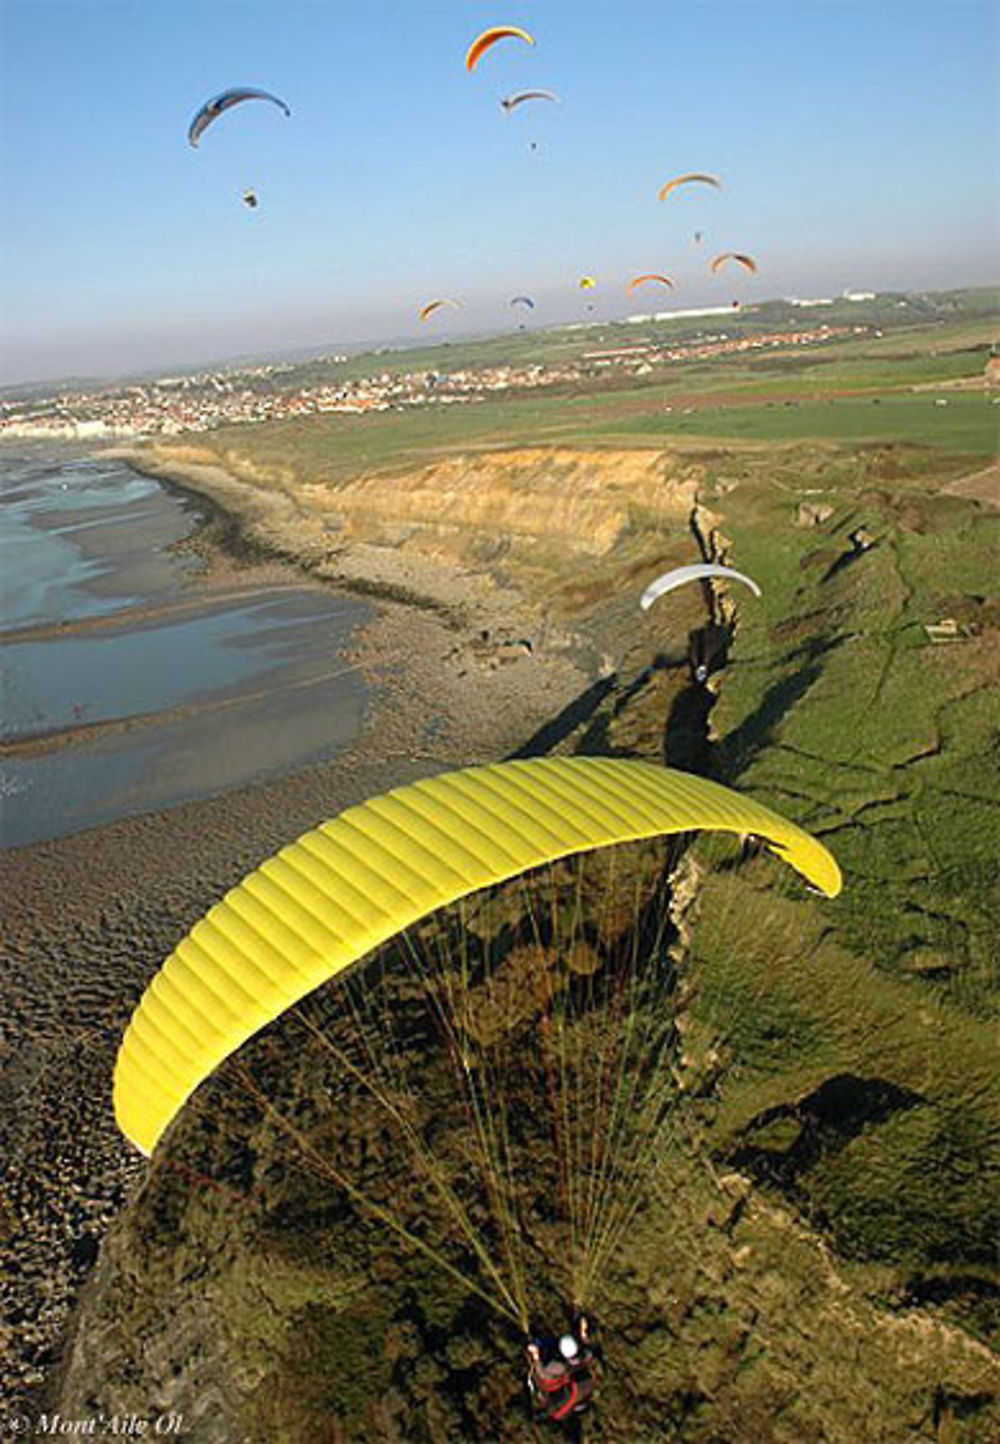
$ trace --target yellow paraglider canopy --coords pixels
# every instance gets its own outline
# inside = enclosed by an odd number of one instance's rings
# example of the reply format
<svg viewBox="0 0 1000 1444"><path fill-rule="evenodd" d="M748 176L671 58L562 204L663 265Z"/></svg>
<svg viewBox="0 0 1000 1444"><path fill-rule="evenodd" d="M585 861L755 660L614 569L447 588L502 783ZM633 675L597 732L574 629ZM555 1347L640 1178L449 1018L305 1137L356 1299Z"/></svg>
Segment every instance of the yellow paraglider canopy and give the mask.
<svg viewBox="0 0 1000 1444"><path fill-rule="evenodd" d="M827 896L838 894L842 880L835 860L822 844L766 807L710 781L649 763L606 758L546 758L502 763L453 772L397 789L351 808L290 844L236 886L182 940L147 987L122 1041L115 1068L114 1103L117 1122L126 1136L148 1155L185 1101L225 1058L294 1003L427 914L469 894L555 859L618 843L705 828L757 836Z"/></svg>

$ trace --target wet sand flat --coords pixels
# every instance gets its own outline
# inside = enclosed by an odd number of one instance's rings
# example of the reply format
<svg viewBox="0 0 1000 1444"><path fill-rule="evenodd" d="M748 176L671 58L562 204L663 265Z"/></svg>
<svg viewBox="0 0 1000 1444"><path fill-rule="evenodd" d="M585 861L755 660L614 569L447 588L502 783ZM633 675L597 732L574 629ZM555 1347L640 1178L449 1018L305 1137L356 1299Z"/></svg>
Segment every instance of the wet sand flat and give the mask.
<svg viewBox="0 0 1000 1444"><path fill-rule="evenodd" d="M0 837L7 848L52 838L135 813L214 793L334 755L357 734L368 696L357 669L345 656L356 628L372 616L371 605L293 575L255 566L216 572L193 540L207 513L188 492L178 494L112 458L64 453L0 457L4 504L0 541L6 558L0 678L3 704L0 733Z"/></svg>
<svg viewBox="0 0 1000 1444"><path fill-rule="evenodd" d="M63 624L114 613L179 591L194 568L173 550L197 525L197 510L113 459L77 455L67 450L26 454L0 449L0 497L3 507L0 529L0 636L13 629L48 623Z"/></svg>
<svg viewBox="0 0 1000 1444"><path fill-rule="evenodd" d="M333 754L358 732L367 695L357 670L344 655L355 628L371 614L365 603L287 587L248 591L225 601L130 611L121 620L77 624L33 640L30 631L4 650L4 731L0 746L4 844L9 847L56 836L136 812L202 796Z"/></svg>

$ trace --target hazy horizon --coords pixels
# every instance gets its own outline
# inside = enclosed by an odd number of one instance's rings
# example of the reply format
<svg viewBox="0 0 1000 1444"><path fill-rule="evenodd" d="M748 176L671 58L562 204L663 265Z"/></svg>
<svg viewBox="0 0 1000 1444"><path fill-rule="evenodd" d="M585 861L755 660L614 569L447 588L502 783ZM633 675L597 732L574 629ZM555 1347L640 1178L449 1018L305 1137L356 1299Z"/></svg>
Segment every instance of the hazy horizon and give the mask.
<svg viewBox="0 0 1000 1444"><path fill-rule="evenodd" d="M90 384L103 385L183 373L243 366L295 364L341 351L353 356L376 352L383 347L392 353L453 342L492 338L512 329L510 320L490 327L455 329L430 335L416 330L391 335L328 339L287 344L282 340L270 347L248 348L223 354L173 355L132 366L111 366L106 370L83 370L12 378L0 378L0 392L12 392L50 385ZM634 306L608 316L570 314L563 319L532 325L527 329L541 333L562 328L621 324L632 318L688 309L666 303L638 311ZM1000 278L962 286L870 287L878 294L946 294L950 292L1000 289ZM825 292L803 292L793 299L842 298L844 290L867 289L854 285ZM790 296L765 296L752 303L753 307L790 301ZM718 306L718 297L713 297L704 306ZM729 308L723 305L720 314Z"/></svg>

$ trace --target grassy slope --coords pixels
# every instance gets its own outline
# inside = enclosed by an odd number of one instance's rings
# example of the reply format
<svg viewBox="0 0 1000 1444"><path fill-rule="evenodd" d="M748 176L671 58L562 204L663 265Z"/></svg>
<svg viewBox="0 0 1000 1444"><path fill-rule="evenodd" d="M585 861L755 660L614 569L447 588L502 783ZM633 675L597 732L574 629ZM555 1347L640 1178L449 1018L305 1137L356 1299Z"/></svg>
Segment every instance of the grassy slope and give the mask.
<svg viewBox="0 0 1000 1444"><path fill-rule="evenodd" d="M694 965L709 968L706 990L724 1020L735 976L766 977L800 1021L783 1041L766 1048L761 1039L779 1036L765 1007L759 1029L744 1023L737 1055L748 1066L724 1110L726 1135L740 1138L766 1177L777 1178L851 1256L893 1261L900 1288L940 1282L935 1295L982 1328L988 1320L978 1303L994 1273L988 1162L1000 1136L993 1028L998 1003L995 919L1000 890L1000 767L995 714L1000 610L994 600L999 518L936 493L934 474L904 469L892 483L871 484L861 467L853 482L822 488L833 513L821 527L796 527L791 497L759 469L725 497L726 529L736 558L765 589L762 605L742 607L740 629L714 720L717 768L727 780L768 800L828 840L845 870L845 892L835 903L810 905L797 931L791 904L761 906L737 879L715 875L702 893ZM755 1122L779 1101L801 1100L825 1077L843 1074L888 1085L908 1098L872 1128L878 1105L855 1089L855 1136L846 1142L813 1118L817 1158L803 1166L809 1120L797 1117L778 1142L755 1139ZM922 623L960 617L972 634L952 644L929 644ZM871 550L835 570L859 524L878 540ZM754 948L739 944L749 914L753 919Z"/></svg>
<svg viewBox="0 0 1000 1444"><path fill-rule="evenodd" d="M741 600L738 631L712 720L717 738L709 764L722 779L767 801L826 838L845 870L845 892L833 903L806 899L778 865L762 859L733 873L733 846L702 839L694 852L701 873L686 962L691 998L683 1033L695 1098L684 1114L715 1174L734 1167L758 1188L728 1216L729 1248L717 1252L711 1184L672 1178L686 1149L663 1161L660 1199L637 1222L630 1256L608 1288L607 1314L633 1311L644 1389L685 1438L982 1438L990 1433L996 1386L938 1353L950 1324L994 1341L1000 1088L996 1076L997 914L1000 903L1000 751L996 723L1000 615L994 592L1000 518L938 493L951 463L903 447L855 453L802 448L775 456L720 452L709 460L704 500L722 510L733 561L760 581L763 600ZM638 715L619 715L608 728L612 745L649 751L656 736ZM930 645L921 625L947 616L959 618L975 633L954 644ZM798 501L826 502L834 511L822 526L797 526ZM915 1374L899 1366L907 1328L928 1347ZM658 1333L641 1334L637 1294L664 1309ZM862 524L878 544L844 566L849 534ZM853 1340L850 1375L842 1374L830 1338ZM660 713L680 705L654 681ZM668 763L675 734L668 719L660 738ZM661 620L666 635L682 621L680 611ZM619 1365L635 1370L634 1356L619 1346Z"/></svg>

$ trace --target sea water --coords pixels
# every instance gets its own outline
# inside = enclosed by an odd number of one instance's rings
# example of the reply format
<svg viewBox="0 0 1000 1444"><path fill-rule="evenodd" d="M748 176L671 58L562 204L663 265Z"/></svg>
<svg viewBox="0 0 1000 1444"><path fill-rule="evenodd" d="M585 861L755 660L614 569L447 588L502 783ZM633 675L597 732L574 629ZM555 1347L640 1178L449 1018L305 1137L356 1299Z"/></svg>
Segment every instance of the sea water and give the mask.
<svg viewBox="0 0 1000 1444"><path fill-rule="evenodd" d="M288 586L240 587L222 596L198 581L199 560L176 549L200 522L197 504L113 459L50 449L0 451L0 832L5 847L56 837L136 812L197 798L335 755L358 734L366 701L365 688L343 655L358 627L372 615L367 604L329 592Z"/></svg>

